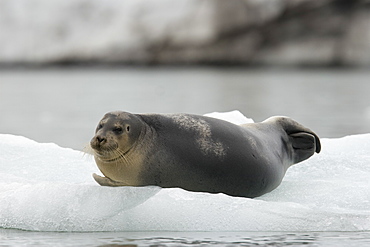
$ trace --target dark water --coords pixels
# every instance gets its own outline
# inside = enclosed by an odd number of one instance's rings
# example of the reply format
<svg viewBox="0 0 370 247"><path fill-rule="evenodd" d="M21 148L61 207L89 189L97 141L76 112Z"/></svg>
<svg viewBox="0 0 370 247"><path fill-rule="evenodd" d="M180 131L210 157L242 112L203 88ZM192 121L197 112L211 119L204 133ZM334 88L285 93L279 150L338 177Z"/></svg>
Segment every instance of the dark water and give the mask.
<svg viewBox="0 0 370 247"><path fill-rule="evenodd" d="M102 68L76 69L61 69L56 68L40 70L0 70L0 133L9 133L23 135L40 142L53 142L65 147L80 149L91 139L98 120L108 111L121 110L137 113L155 112L164 113L183 112L201 114L217 111L239 110L245 115L257 121L261 121L273 115L283 115L291 117L314 130L322 137L341 137L346 135L370 132L370 72L366 70L282 70L267 69L249 70L240 68L234 69L208 68L138 68L106 69Z"/></svg>
<svg viewBox="0 0 370 247"><path fill-rule="evenodd" d="M161 113L182 112L201 114L217 111L228 111L236 109L257 121L261 121L273 115L285 115L293 118L317 132L322 137L335 137L370 132L370 72L365 70L286 70L262 69L256 70L208 68L140 68L106 69L102 68L88 69L66 69L55 68L38 70L0 70L0 133L23 135L39 142L53 142L65 147L82 149L92 136L97 122L105 112L119 109L137 113L146 112L157 112ZM111 232L77 233L31 232L6 229L0 229L0 246L354 246L358 247L370 246L370 232L218 232Z"/></svg>
<svg viewBox="0 0 370 247"><path fill-rule="evenodd" d="M15 230L0 230L0 246L103 246L154 246L217 246L221 247L252 246L316 246L334 247L341 246L365 247L370 246L370 232L298 232L292 233L270 232L169 232L114 232L104 233L100 232L94 233L65 233L33 232L27 232Z"/></svg>

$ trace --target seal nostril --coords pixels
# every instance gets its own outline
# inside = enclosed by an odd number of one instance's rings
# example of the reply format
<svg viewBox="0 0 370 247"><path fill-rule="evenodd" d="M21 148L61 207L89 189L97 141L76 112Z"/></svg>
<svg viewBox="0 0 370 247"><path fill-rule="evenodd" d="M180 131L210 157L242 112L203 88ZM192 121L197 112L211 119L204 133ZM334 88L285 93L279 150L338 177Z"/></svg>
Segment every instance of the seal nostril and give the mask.
<svg viewBox="0 0 370 247"><path fill-rule="evenodd" d="M103 143L101 142L105 141L105 138L100 136L97 136L96 138L99 143Z"/></svg>

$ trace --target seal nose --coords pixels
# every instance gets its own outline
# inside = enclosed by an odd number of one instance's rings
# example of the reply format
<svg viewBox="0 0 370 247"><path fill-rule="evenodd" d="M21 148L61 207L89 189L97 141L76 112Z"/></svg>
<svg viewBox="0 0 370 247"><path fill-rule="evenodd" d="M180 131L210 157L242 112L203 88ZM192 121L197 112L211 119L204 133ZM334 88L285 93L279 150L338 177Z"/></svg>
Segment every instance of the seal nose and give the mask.
<svg viewBox="0 0 370 247"><path fill-rule="evenodd" d="M101 136L97 136L96 139L98 142L100 144L106 141L106 138Z"/></svg>

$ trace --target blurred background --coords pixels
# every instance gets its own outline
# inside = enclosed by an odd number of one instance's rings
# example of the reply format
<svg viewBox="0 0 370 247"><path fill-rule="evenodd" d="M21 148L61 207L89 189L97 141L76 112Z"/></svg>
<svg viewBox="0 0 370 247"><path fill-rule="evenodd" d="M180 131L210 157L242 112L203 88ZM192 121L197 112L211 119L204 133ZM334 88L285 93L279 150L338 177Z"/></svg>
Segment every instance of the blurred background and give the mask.
<svg viewBox="0 0 370 247"><path fill-rule="evenodd" d="M273 115L285 115L291 117L317 132L319 136L333 138L370 132L370 0L187 0L157 0L153 1L135 0L53 0L0 0L0 133L22 135L40 142L54 142L61 146L82 150L88 143L100 118L108 111L121 110L137 113L170 113L181 112L201 114L217 111L237 110L256 121L261 121Z"/></svg>

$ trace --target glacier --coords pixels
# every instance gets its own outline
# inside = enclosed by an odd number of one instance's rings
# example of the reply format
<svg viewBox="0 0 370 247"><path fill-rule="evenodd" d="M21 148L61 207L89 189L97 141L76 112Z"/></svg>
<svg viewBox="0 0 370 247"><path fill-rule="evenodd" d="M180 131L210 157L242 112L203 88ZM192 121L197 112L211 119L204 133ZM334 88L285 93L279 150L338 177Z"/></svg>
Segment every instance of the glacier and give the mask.
<svg viewBox="0 0 370 247"><path fill-rule="evenodd" d="M75 150L60 147L52 143L38 143L25 137L6 134L0 134L0 228L7 228L37 231L214 231L370 231L370 133L333 139L322 138L322 152L303 162L289 168L281 185L275 190L261 197L253 199L232 197L222 194L214 194L191 192L176 188L164 189L155 186L141 187L102 187L95 183L91 174L99 171L91 156ZM225 113L214 113L206 115L224 119L238 124L254 121L247 118L237 111Z"/></svg>

